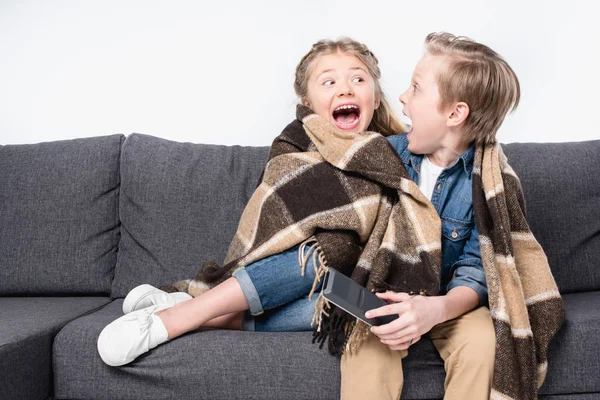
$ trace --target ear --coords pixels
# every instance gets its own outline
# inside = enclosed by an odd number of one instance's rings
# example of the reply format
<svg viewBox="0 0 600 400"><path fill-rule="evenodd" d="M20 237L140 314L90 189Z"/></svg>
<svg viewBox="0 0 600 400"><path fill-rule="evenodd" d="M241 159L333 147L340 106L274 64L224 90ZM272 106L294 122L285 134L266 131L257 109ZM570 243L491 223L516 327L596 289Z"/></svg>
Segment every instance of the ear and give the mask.
<svg viewBox="0 0 600 400"><path fill-rule="evenodd" d="M380 99L378 96L375 101L374 108L374 110L377 110L379 108L380 104Z"/></svg>
<svg viewBox="0 0 600 400"><path fill-rule="evenodd" d="M464 102L458 102L449 110L450 114L448 115L447 124L448 127L456 127L464 123L470 112L468 104Z"/></svg>
<svg viewBox="0 0 600 400"><path fill-rule="evenodd" d="M311 108L311 106L310 102L307 98L303 98L305 99L302 99L302 104L307 107L310 108Z"/></svg>

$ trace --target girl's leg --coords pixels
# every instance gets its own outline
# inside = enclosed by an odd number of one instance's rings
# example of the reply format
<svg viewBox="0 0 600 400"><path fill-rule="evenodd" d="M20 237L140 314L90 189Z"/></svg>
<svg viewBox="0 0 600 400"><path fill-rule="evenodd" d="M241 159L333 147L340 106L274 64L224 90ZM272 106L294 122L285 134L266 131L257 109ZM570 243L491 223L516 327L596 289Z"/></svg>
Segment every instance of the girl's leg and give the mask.
<svg viewBox="0 0 600 400"><path fill-rule="evenodd" d="M108 364L114 366L127 364L142 354L166 341L203 326L224 327L230 324L236 327L236 319L223 317L250 309L253 315L261 315L264 310L280 306L306 294L311 290L315 276L314 259L307 262L305 274L301 276L298 258L298 246L284 252L259 261L241 270L231 278L196 298L178 303L174 306L156 305L129 313L109 324L101 333L98 339L98 350L103 360ZM311 252L305 249L304 256Z"/></svg>
<svg viewBox="0 0 600 400"><path fill-rule="evenodd" d="M304 274L302 276L298 256L299 246L295 246L281 253L265 258L236 271L232 277L212 289L193 299L179 303L156 314L163 322L168 333L168 338L172 339L202 326L223 327L220 323L231 324L231 318L217 320L207 325L213 319L232 313L240 313L248 309L254 315L261 315L264 311L276 308L300 298L304 297L311 291L316 275L314 249L304 246L303 255L306 259ZM296 330L294 319L290 321L290 328Z"/></svg>
<svg viewBox="0 0 600 400"><path fill-rule="evenodd" d="M315 297L311 301L308 296L304 296L279 307L265 311L262 315L252 316L247 312L244 313L243 324L243 330L247 331L266 332L287 332L310 331L314 330L316 326L311 325L315 312Z"/></svg>
<svg viewBox="0 0 600 400"><path fill-rule="evenodd" d="M202 325L209 327L250 331L271 332L294 331L309 331L314 328L311 324L315 311L315 301L310 301L307 295L311 290L316 276L313 257L314 252L308 247L303 248L303 256L308 257L303 276L299 268L298 255L299 248L297 246L286 251L259 261L237 271L234 275L241 287L249 306L245 312L237 312L213 319ZM314 289L317 294L321 285L318 282ZM271 268L277 268L276 275Z"/></svg>
<svg viewBox="0 0 600 400"><path fill-rule="evenodd" d="M234 313L240 313L248 308L248 302L236 278L230 278L201 295L193 299L178 303L171 307L155 313L162 321L167 331L169 340L174 338L203 326L221 327L220 323L231 324L231 317L219 319L208 324L211 320Z"/></svg>
<svg viewBox="0 0 600 400"><path fill-rule="evenodd" d="M267 294L272 290L273 282L260 276L265 272L260 266L252 265L236 274L236 278L232 278L197 298L179 303L171 308L156 313L161 319L167 328L170 339L179 335L170 332L170 322L166 322L167 313L174 313L173 326L178 324L182 331L193 330L201 326L205 327L237 330L276 331L302 331L311 330L311 321L314 314L314 302L302 295L309 291L315 276L314 267L311 260L307 266L304 278L300 275L298 267L294 265L290 271L296 284L292 285L291 279L284 279L284 283L277 281L279 295L275 296ZM239 304L248 311L248 298L254 298L249 292L253 292L257 301L257 316L252 320L247 319L244 327L244 311L236 311L210 319L206 322L202 322L206 317L200 317L196 320L189 320L189 327L181 321L189 316L184 309L183 305L192 310L199 310L202 306L211 309L210 303L211 299L220 304L223 311L236 307L234 298L240 296L232 281L236 282L244 294L245 304L238 298ZM279 266L290 262L289 258L293 256L293 264L297 260L297 250L293 249L288 256L284 253L274 257L278 258L277 262ZM240 283L248 284L248 288L241 289ZM228 293L227 287L231 284L229 291L233 289L233 296ZM213 314L220 312L217 308L212 308ZM281 284L295 287L282 288ZM221 296L225 296L225 302L220 301ZM204 296L211 293L210 299ZM267 259L269 263L274 261ZM321 286L317 285L316 290Z"/></svg>
<svg viewBox="0 0 600 400"><path fill-rule="evenodd" d="M252 315L257 316L268 310L274 309L300 298L304 297L312 291L316 276L315 262L319 265L314 249L307 247L303 247L302 255L305 260L305 267L302 274L299 257L299 245L283 252L258 261L234 272L234 276L238 281L248 303L248 310ZM315 285L315 291L319 290L320 282Z"/></svg>
<svg viewBox="0 0 600 400"><path fill-rule="evenodd" d="M203 327L223 329L234 330L243 330L243 322L244 312L235 312L218 317L211 320L204 324Z"/></svg>
<svg viewBox="0 0 600 400"><path fill-rule="evenodd" d="M166 305L155 305L126 314L106 326L98 337L97 346L98 352L104 362L111 366L121 366L131 362L141 355L172 338L195 329L203 325L217 327L224 327L235 324L235 312L244 311L248 306L242 291L235 278L231 278L211 290L196 298L178 303L174 306Z"/></svg>

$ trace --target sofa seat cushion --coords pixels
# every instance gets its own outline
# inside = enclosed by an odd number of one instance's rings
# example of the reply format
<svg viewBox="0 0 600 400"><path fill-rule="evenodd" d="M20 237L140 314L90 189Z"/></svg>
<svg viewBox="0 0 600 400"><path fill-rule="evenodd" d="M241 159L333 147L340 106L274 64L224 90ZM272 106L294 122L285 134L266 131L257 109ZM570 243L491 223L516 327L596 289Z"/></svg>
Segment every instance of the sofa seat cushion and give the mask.
<svg viewBox="0 0 600 400"><path fill-rule="evenodd" d="M267 399L289 399L308 398L339 399L339 361L311 343L311 332L259 333L218 330L202 330L188 334L160 346L126 366L117 368L106 366L97 354L96 339L105 325L122 315L120 299L95 312L73 320L58 333L54 345L55 399L162 399L185 398L238 399L254 398ZM600 292L564 295L567 314L566 323L550 345L548 376L540 392L541 396L567 396L576 393L600 393L600 362L597 357L600 340ZM439 399L443 397L444 374L443 363L431 342L424 338L413 346L403 363L405 383L402 399Z"/></svg>
<svg viewBox="0 0 600 400"><path fill-rule="evenodd" d="M105 136L34 144L0 146L0 295L46 295L75 294L96 295L110 293L116 259L119 234L118 208L120 151L124 135Z"/></svg>
<svg viewBox="0 0 600 400"><path fill-rule="evenodd" d="M52 395L52 385L51 356L53 339L58 331L67 323L77 317L108 303L111 300L107 297L0 297L0 376L1 398L17 400L22 399L46 399Z"/></svg>
<svg viewBox="0 0 600 400"><path fill-rule="evenodd" d="M547 379L541 389L539 394L571 394L600 393L600 378L600 291L595 292L568 294L563 295L566 313L565 323L549 345L548 358L549 362Z"/></svg>
<svg viewBox="0 0 600 400"><path fill-rule="evenodd" d="M160 346L123 367L110 367L104 364L97 353L96 342L98 335L106 325L121 315L122 300L118 299L99 311L74 320L62 329L56 337L54 348L55 399L164 399L187 398L235 399L339 399L339 360L311 343L312 332L262 333L219 330L202 330L188 334ZM442 397L444 376L443 364L431 342L424 338L414 345L405 362L405 383L403 399L433 399Z"/></svg>

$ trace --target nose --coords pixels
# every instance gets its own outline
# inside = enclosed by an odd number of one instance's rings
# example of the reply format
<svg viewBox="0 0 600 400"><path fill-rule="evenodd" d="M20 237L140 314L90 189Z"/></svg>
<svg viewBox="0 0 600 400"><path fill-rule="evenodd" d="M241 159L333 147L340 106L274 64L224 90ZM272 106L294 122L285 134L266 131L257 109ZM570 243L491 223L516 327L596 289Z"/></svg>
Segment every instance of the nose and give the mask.
<svg viewBox="0 0 600 400"><path fill-rule="evenodd" d="M347 82L343 81L338 83L337 88L337 95L340 96L344 96L353 95L354 93L352 86Z"/></svg>
<svg viewBox="0 0 600 400"><path fill-rule="evenodd" d="M409 116L408 106L407 105L408 99L408 95L410 88L408 89L400 95L399 100L403 107L402 109L402 113L407 116Z"/></svg>
<svg viewBox="0 0 600 400"><path fill-rule="evenodd" d="M399 99L400 103L404 106L406 106L407 98L408 89L400 95Z"/></svg>

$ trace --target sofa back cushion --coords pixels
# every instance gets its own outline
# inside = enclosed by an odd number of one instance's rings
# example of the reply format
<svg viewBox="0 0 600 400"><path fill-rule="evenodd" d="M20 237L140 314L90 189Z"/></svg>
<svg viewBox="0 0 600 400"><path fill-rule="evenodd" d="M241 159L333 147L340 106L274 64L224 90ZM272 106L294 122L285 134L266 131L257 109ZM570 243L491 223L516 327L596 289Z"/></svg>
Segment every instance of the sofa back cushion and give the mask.
<svg viewBox="0 0 600 400"><path fill-rule="evenodd" d="M524 192L528 219L532 231L545 251L558 286L562 293L600 290L600 139L595 141L555 143L513 143L504 146L509 162L521 180Z"/></svg>
<svg viewBox="0 0 600 400"><path fill-rule="evenodd" d="M235 233L243 208L254 191L267 158L268 147L247 147L181 143L140 134L130 134L125 141L122 154L120 216L122 225L117 264L111 295L115 297L123 297L134 287L143 283L161 285L192 277L197 273L203 261L212 260L221 263L225 257L229 244Z"/></svg>
<svg viewBox="0 0 600 400"><path fill-rule="evenodd" d="M0 295L23 294L33 295L74 293L85 294L109 294L116 260L119 233L118 212L120 150L124 135L108 136L33 144L0 146Z"/></svg>

